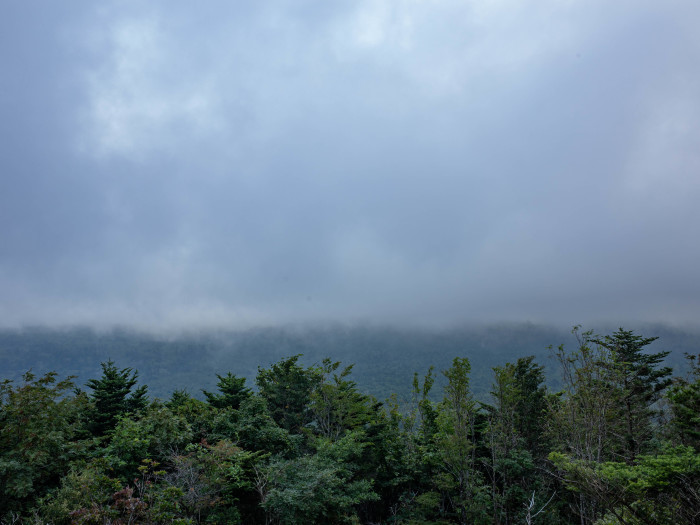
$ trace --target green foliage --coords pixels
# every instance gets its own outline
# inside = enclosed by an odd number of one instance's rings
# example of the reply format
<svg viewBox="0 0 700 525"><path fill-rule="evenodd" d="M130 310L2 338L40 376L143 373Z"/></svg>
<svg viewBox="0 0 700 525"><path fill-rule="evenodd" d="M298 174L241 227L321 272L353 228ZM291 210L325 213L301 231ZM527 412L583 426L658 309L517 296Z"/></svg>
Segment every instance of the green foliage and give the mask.
<svg viewBox="0 0 700 525"><path fill-rule="evenodd" d="M477 470L476 449L476 432L478 407L469 387L469 375L471 368L468 358L455 357L452 367L442 372L448 382L445 388L445 396L438 408L436 443L444 471L444 476L440 477L437 485L449 501L451 507L457 515L460 524L485 522L484 508L487 504L484 499L482 474Z"/></svg>
<svg viewBox="0 0 700 525"><path fill-rule="evenodd" d="M106 473L108 467L103 459L97 459L84 464L80 463L73 465L67 473L62 477L60 487L45 498L40 503L40 513L47 522L58 524L81 523L89 523L96 514L107 515L106 509L112 500L112 496L121 489L121 481L109 477Z"/></svg>
<svg viewBox="0 0 700 525"><path fill-rule="evenodd" d="M356 383L348 379L352 369L352 365L345 367L340 373L336 373L340 365L339 361L334 363L329 359L325 359L321 368L322 376L321 381L312 392L310 398L310 405L317 432L322 436L336 441L347 431L363 427L371 421L374 413L374 402L372 398L357 391Z"/></svg>
<svg viewBox="0 0 700 525"><path fill-rule="evenodd" d="M644 348L656 340L656 337L646 338L636 335L631 331L626 331L621 328L616 332L607 336L594 338L590 341L609 351L612 359L612 377L615 382L622 410L623 426L618 430L619 440L617 454L629 461L633 461L637 455L646 450L653 434L653 421L658 412L653 406L661 399L663 392L671 383L672 368L659 366L668 355L669 351L650 354L644 352Z"/></svg>
<svg viewBox="0 0 700 525"><path fill-rule="evenodd" d="M138 420L130 419L125 417L120 419L110 438L104 454L115 474L128 483L136 474L138 467L144 459L151 459L162 462L168 459L173 452L184 449L191 442L193 435L191 427L183 417L176 414L170 409L156 401L151 404Z"/></svg>
<svg viewBox="0 0 700 525"><path fill-rule="evenodd" d="M261 496L262 505L270 517L285 525L319 523L353 523L356 518L355 506L363 502L379 498L372 490L371 480L356 479L354 475L358 468L357 460L361 457L362 449L366 446L361 432L350 432L336 441L320 440L316 454L303 456L293 459L276 458L258 470L258 489Z"/></svg>
<svg viewBox="0 0 700 525"><path fill-rule="evenodd" d="M47 507L47 511L57 510L56 503L63 503L69 509L82 503L85 505L66 512L63 508L57 507L63 512L56 521L74 524L96 524L166 523L180 525L192 525L195 521L183 515L180 503L183 493L180 489L161 482L165 474L158 462L151 460L144 460L138 470L138 476L133 480L134 486L122 486L117 482L106 477L98 471L92 476L73 477L54 498L54 504ZM85 487L85 495L81 497L66 490L79 488L86 481L97 485ZM113 492L105 498L105 490L111 488ZM73 496L72 500L64 497Z"/></svg>
<svg viewBox="0 0 700 525"><path fill-rule="evenodd" d="M549 458L565 473L567 486L571 489L587 495L598 504L601 514L606 513L605 522L632 525L642 525L650 523L661 525L673 525L681 523L695 523L700 505L700 454L690 447L678 447L666 446L659 454L638 456L633 464L625 462L605 462L601 463L573 459L561 453L552 453Z"/></svg>
<svg viewBox="0 0 700 525"><path fill-rule="evenodd" d="M195 399L188 393L186 389L176 389L171 395L169 400L166 404L169 408L176 409L182 406L185 406Z"/></svg>
<svg viewBox="0 0 700 525"><path fill-rule="evenodd" d="M613 458L614 441L621 433L622 409L621 396L615 371L614 360L609 349L592 343L593 332L580 333L577 326L573 331L578 340L578 348L571 352L566 351L562 345L554 352L561 368L563 390L558 397L549 397L551 417L549 428L549 437L554 440L558 448L576 458L601 462Z"/></svg>
<svg viewBox="0 0 700 525"><path fill-rule="evenodd" d="M137 411L145 407L147 403L146 398L147 386L141 386L132 391L138 380L138 373L130 368L118 369L110 359L109 361L101 363L102 375L99 379L90 379L86 384L92 391L90 398L94 405L94 409L91 414L90 421L90 428L94 435L101 436L113 430L120 416Z"/></svg>
<svg viewBox="0 0 700 525"><path fill-rule="evenodd" d="M547 442L543 437L546 413L546 389L543 385L544 379L543 368L533 363L534 357L519 358L517 363L494 368L494 384L492 390L493 406L485 405L488 415L488 425L484 436L489 450L489 460L484 459L491 485L493 521L509 523L524 522L528 509L525 503L533 494L546 494L552 490L536 471L542 467Z"/></svg>
<svg viewBox="0 0 700 525"><path fill-rule="evenodd" d="M671 433L681 444L693 446L696 451L700 451L700 353L696 356L686 355L690 365L690 372L687 378L677 378L667 393L667 398L670 404L672 417L671 422Z"/></svg>
<svg viewBox="0 0 700 525"><path fill-rule="evenodd" d="M478 403L472 381L472 361L459 357L437 378L431 366L422 382L415 374L410 402L403 407L395 396L384 405L362 391L352 379L355 369L330 359L306 368L297 354L258 371L256 394L245 387L245 379L231 374L219 376L216 393L204 391L206 403L176 389L167 402L145 403L145 387L136 389L136 372L104 362L102 379L89 381L91 396L73 389L71 380L57 381L55 373L39 379L29 374L18 386L7 380L0 387L0 523L112 524L141 523L201 524L210 523L280 524L284 523L487 524L583 524L694 523L697 519L700 470L697 453L700 368L693 360L688 378L676 378L666 395L669 420L657 419L660 398L668 384L668 371L660 365L665 353L650 354L644 349L652 341L621 330L606 338L575 330L580 345L571 353L561 347L556 354L563 371L562 392L550 395L544 386L544 368L528 357L493 368L490 404ZM444 386L444 398L438 403L432 392Z"/></svg>
<svg viewBox="0 0 700 525"><path fill-rule="evenodd" d="M566 352L561 346L556 353L562 371L564 389L560 398L551 404L551 416L549 434L558 450L574 461L596 464L623 460L632 466L640 452L653 452L655 419L658 413L655 405L669 382L670 369L659 366L666 353L648 354L642 351L656 338L643 338L621 329L611 336L599 337L590 332L581 333L576 326L574 332L579 342L579 348L573 352ZM603 508L613 508L614 504L603 505L599 496L590 491L581 491L569 503L584 522L591 523L603 517Z"/></svg>
<svg viewBox="0 0 700 525"><path fill-rule="evenodd" d="M312 421L312 413L310 408L311 394L323 379L323 372L317 367L305 368L297 364L301 355L295 355L272 365L269 369L259 368L256 382L261 396L266 400L272 417L278 425L294 434L299 433L303 427Z"/></svg>
<svg viewBox="0 0 700 525"><path fill-rule="evenodd" d="M363 432L366 445L362 450L362 457L357 461L359 477L373 481L373 489L380 499L362 504L358 510L363 522L382 522L398 509L396 506L405 493L410 492L416 480L420 478L420 460L416 454L412 458L407 445L411 442L409 436L400 426L395 416L387 413L381 406L375 405L375 411L371 421L365 425Z"/></svg>
<svg viewBox="0 0 700 525"><path fill-rule="evenodd" d="M300 445L301 436L293 436L285 429L278 426L269 413L268 406L264 399L257 396L251 396L243 402L239 410L226 409L218 412L212 422L212 431L211 436L212 440L228 439L247 450L254 451L264 451L274 454L288 455L294 453Z"/></svg>
<svg viewBox="0 0 700 525"><path fill-rule="evenodd" d="M210 436L213 430L214 420L217 418L220 411L208 404L192 397L184 391L175 391L166 405L172 412L183 418L189 425L193 434L192 440L198 442L205 439Z"/></svg>
<svg viewBox="0 0 700 525"><path fill-rule="evenodd" d="M262 454L249 452L237 447L227 440L222 440L214 445L202 444L193 444L187 447L186 453L171 457L172 468L164 477L167 484L180 490L181 494L179 505L185 515L199 523L203 521L237 523L241 520L238 508L242 499L254 499L254 475L253 466Z"/></svg>
<svg viewBox="0 0 700 525"><path fill-rule="evenodd" d="M544 382L543 368L533 363L534 356L518 359L515 364L508 363L503 367L494 367L494 383L491 393L494 405L483 405L489 415L490 435L499 441L500 448L505 451L517 448L523 448L536 455L547 449L543 435L544 421L547 410L547 392Z"/></svg>
<svg viewBox="0 0 700 525"><path fill-rule="evenodd" d="M28 371L24 376L22 384L15 386L12 381L7 380L0 384L0 517L9 512L25 510L37 499L59 484L60 479L70 462L81 457L85 449L85 444L82 439L82 413L86 408L85 397L65 397L74 385L71 377L58 381L55 373L50 373L38 378Z"/></svg>
<svg viewBox="0 0 700 525"><path fill-rule="evenodd" d="M208 403L216 408L227 408L238 409L243 401L251 395L251 390L245 386L246 377L238 377L228 372L226 376L216 375L218 379L217 386L220 394L210 393L205 390L201 390L205 396Z"/></svg>
<svg viewBox="0 0 700 525"><path fill-rule="evenodd" d="M253 494L253 464L257 455L242 450L227 441L222 441L213 446L202 444L188 446L184 454L170 456L167 468L155 460L144 459L136 469L132 483L125 484L104 474L109 468L105 460L94 460L89 464L73 469L63 478L61 488L41 503L41 514L44 519L57 524L79 523L83 524L102 523L165 523L188 524L209 522L214 523L240 523L236 494L247 493Z"/></svg>
<svg viewBox="0 0 700 525"><path fill-rule="evenodd" d="M437 424L437 412L434 404L430 399L430 393L434 385L435 379L433 375L434 367L431 366L425 376L421 387L417 373L414 374L413 383L413 400L415 407L413 412L407 422L410 428L415 423L416 413L419 418L419 426L422 439L424 443L430 442L438 431Z"/></svg>

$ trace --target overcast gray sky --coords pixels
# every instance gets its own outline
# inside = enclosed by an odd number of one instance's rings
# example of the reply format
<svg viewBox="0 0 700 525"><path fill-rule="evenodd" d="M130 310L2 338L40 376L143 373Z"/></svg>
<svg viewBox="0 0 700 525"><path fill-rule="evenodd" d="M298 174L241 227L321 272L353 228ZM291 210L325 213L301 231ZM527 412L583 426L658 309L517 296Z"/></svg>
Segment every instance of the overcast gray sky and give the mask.
<svg viewBox="0 0 700 525"><path fill-rule="evenodd" d="M4 3L0 30L0 325L124 324L145 327L245 326L270 323L327 320L430 324L469 321L526 321L556 323L651 321L694 323L700 317L700 3L695 0L401 0L150 1L25 1Z"/></svg>

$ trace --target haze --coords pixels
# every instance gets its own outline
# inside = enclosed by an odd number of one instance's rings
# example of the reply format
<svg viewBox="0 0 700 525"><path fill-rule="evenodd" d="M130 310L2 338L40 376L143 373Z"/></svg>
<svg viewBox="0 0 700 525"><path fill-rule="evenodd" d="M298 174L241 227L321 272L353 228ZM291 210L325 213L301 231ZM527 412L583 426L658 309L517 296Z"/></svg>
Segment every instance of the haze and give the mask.
<svg viewBox="0 0 700 525"><path fill-rule="evenodd" d="M164 2L8 2L3 7L0 32L0 326L125 325L143 328L196 328L325 321L431 324L514 321L557 323L696 322L700 314L700 45L699 2L633 0L350 1Z"/></svg>

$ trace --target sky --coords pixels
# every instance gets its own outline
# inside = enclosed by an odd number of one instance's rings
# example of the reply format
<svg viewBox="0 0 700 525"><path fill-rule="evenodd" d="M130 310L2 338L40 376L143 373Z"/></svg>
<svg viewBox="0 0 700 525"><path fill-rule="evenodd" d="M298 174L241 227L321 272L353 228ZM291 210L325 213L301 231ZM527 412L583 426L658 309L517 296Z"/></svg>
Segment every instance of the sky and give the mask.
<svg viewBox="0 0 700 525"><path fill-rule="evenodd" d="M613 323L635 321L697 324L700 314L700 4L694 0L472 0L275 0L251 2L159 0L149 1L25 1L4 3L0 34L0 327L84 325L171 329L236 327L329 321L432 325L468 322Z"/></svg>

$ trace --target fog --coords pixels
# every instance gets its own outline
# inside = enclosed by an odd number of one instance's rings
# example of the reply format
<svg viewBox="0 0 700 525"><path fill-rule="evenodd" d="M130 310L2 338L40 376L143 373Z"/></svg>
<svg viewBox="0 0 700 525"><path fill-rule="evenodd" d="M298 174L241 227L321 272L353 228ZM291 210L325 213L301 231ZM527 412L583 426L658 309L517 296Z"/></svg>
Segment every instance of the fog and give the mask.
<svg viewBox="0 0 700 525"><path fill-rule="evenodd" d="M0 31L0 326L125 325L142 329L223 328L329 321L438 326L465 322L608 323L614 326L635 322L696 323L700 312L700 146L700 34L696 28L700 7L696 2L544 0L530 6L513 0L421 2L408 0L335 2L281 0L248 5L215 1L200 5L180 1L75 3L24 2L5 5Z"/></svg>

